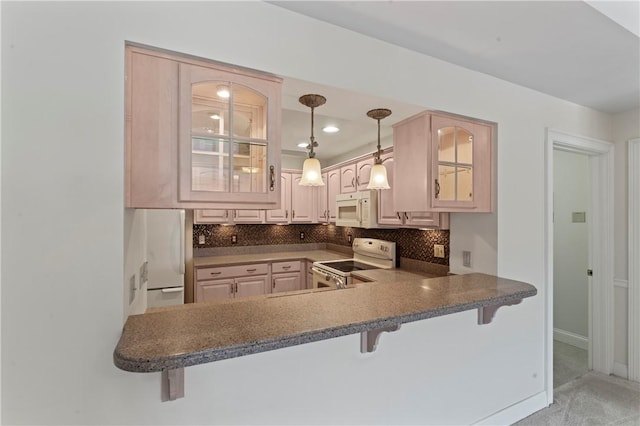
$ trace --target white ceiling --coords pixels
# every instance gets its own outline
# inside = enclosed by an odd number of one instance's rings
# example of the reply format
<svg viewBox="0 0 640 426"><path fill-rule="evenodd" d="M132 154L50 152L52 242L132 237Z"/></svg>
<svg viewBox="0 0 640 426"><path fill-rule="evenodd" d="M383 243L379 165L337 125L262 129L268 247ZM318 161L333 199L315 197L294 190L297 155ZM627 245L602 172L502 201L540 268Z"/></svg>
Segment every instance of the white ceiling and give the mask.
<svg viewBox="0 0 640 426"><path fill-rule="evenodd" d="M640 1L583 2L579 1L392 1L282 1L270 2L286 9L471 69L476 70L563 99L609 113L616 113L640 107ZM306 93L320 93L334 101L316 109L316 137L321 141L332 142L321 146L324 159L336 155L344 143L336 143L345 135L351 147L376 140L376 122L366 116L362 106L391 108L394 113L389 122L395 122L420 110L417 106L391 105L389 100L353 98L352 94L295 80L285 79L284 88L283 149L294 149L301 133L308 140L310 128L309 109L297 103L297 96ZM342 120L344 131L336 135L326 135L319 130L325 122ZM382 133L387 135L391 132L387 126ZM349 121L354 127L347 131Z"/></svg>

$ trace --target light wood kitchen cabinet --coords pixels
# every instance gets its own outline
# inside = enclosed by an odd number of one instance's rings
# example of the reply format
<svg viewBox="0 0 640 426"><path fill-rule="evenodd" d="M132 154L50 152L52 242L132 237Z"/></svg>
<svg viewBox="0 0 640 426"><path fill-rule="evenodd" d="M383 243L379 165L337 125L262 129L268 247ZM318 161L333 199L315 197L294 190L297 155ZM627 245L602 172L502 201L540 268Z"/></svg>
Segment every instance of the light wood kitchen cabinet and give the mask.
<svg viewBox="0 0 640 426"><path fill-rule="evenodd" d="M280 199L280 189L277 177L280 173L281 79L273 75L154 49L148 49L128 44L126 48L125 145L125 205L130 208L249 209L264 209L277 207Z"/></svg>
<svg viewBox="0 0 640 426"><path fill-rule="evenodd" d="M399 226L403 224L403 219L395 207L394 198L394 190L396 183L394 173L395 163L393 154L386 154L381 156L382 164L386 167L390 189L379 190L378 199L378 222L380 225L391 226Z"/></svg>
<svg viewBox="0 0 640 426"><path fill-rule="evenodd" d="M302 283L301 261L297 260L296 261L276 262L272 263L272 287L271 291L272 293L301 290L303 288Z"/></svg>
<svg viewBox="0 0 640 426"><path fill-rule="evenodd" d="M313 223L316 212L316 193L313 187L301 186L299 184L302 174L297 172L282 172L281 175L282 200L280 209L266 211L266 223Z"/></svg>
<svg viewBox="0 0 640 426"><path fill-rule="evenodd" d="M315 221L319 223L329 223L328 198L328 173L322 173L322 178L325 185L321 186L314 187L316 194L316 216Z"/></svg>
<svg viewBox="0 0 640 426"><path fill-rule="evenodd" d="M362 191L366 190L370 180L371 170L374 164L374 159L372 155L371 158L361 160L356 163L356 186L358 191Z"/></svg>
<svg viewBox="0 0 640 426"><path fill-rule="evenodd" d="M281 197L280 208L268 210L266 212L266 223L288 223L289 221L291 198L291 174L282 172L280 176L280 186L281 190L280 197Z"/></svg>
<svg viewBox="0 0 640 426"><path fill-rule="evenodd" d="M239 224L243 223L256 224L264 223L265 219L265 210L214 210L207 209L203 210L194 210L194 224Z"/></svg>
<svg viewBox="0 0 640 426"><path fill-rule="evenodd" d="M492 212L492 189L493 185L492 172L492 127L488 124L446 116L432 115L431 122L432 155L431 176L431 181L433 185L432 209L441 211L460 212L472 211L479 212Z"/></svg>
<svg viewBox="0 0 640 426"><path fill-rule="evenodd" d="M357 175L356 168L356 164L350 164L344 166L340 168L340 193L351 193L357 191L356 179Z"/></svg>
<svg viewBox="0 0 640 426"><path fill-rule="evenodd" d="M127 48L126 55L125 146L126 159L125 170L125 206L131 208L180 208L177 195L178 189L178 161L177 140L178 118L178 62L143 50Z"/></svg>
<svg viewBox="0 0 640 426"><path fill-rule="evenodd" d="M482 122L455 116L425 111L394 125L394 147L395 167L393 192L396 210L404 212L491 212L493 207L492 125Z"/></svg>
<svg viewBox="0 0 640 426"><path fill-rule="evenodd" d="M407 212L397 210L394 200L395 174L394 172L395 168L394 153L390 153L381 155L382 163L386 168L389 182L391 189L379 190L378 201L378 223L382 225L394 227L411 227L426 228L449 229L449 214L437 212Z"/></svg>
<svg viewBox="0 0 640 426"><path fill-rule="evenodd" d="M316 191L314 191L314 187L306 186L300 186L299 183L302 178L302 173L292 173L291 178L291 223L311 223L315 221L316 212L317 210Z"/></svg>
<svg viewBox="0 0 640 426"><path fill-rule="evenodd" d="M265 263L258 264L239 265L229 266L196 268L195 277L196 277L195 288L195 302L201 302L264 294L269 292L269 264Z"/></svg>
<svg viewBox="0 0 640 426"><path fill-rule="evenodd" d="M341 193L340 190L340 169L335 169L327 172L327 206L329 221L335 223L337 211L336 210L336 196Z"/></svg>

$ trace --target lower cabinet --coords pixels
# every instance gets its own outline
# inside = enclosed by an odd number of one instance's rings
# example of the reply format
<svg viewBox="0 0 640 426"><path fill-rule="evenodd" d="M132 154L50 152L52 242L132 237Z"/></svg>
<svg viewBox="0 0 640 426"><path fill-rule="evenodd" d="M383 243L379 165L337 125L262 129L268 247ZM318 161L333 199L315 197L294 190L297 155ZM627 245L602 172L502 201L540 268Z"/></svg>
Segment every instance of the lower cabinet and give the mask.
<svg viewBox="0 0 640 426"><path fill-rule="evenodd" d="M221 267L212 267L196 268L195 277L195 302L204 302L239 297L252 296L264 294L269 292L269 264L265 263L257 264L241 265Z"/></svg>
<svg viewBox="0 0 640 426"><path fill-rule="evenodd" d="M274 293L300 290L304 288L302 284L301 261L289 261L285 262L274 262L272 265L272 285L271 292Z"/></svg>

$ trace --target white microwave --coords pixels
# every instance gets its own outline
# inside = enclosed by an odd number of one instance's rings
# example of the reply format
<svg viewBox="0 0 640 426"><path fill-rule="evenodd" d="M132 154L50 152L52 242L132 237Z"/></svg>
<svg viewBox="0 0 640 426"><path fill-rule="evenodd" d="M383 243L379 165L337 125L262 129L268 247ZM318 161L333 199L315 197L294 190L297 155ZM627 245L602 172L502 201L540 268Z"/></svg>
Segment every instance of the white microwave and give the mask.
<svg viewBox="0 0 640 426"><path fill-rule="evenodd" d="M336 197L336 225L341 226L365 228L378 228L377 217L377 190L367 190L344 194L338 194Z"/></svg>

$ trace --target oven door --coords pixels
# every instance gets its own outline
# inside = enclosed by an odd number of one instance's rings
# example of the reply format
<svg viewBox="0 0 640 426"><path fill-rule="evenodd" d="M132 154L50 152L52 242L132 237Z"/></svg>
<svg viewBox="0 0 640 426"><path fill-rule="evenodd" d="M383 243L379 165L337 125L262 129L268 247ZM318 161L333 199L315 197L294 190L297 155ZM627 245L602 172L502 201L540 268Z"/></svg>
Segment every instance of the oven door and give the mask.
<svg viewBox="0 0 640 426"><path fill-rule="evenodd" d="M335 274L328 273L317 268L318 267L312 267L313 277L313 288L325 288L338 289L338 280L344 282L345 278L336 277Z"/></svg>

